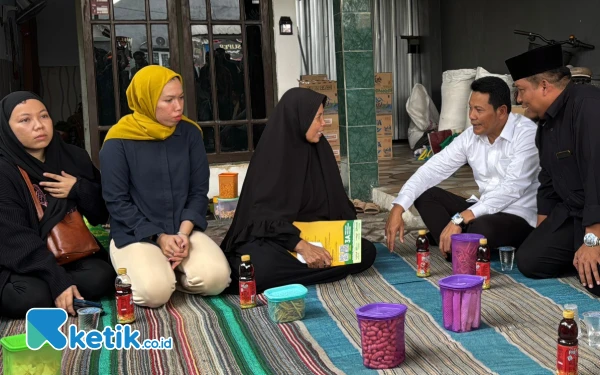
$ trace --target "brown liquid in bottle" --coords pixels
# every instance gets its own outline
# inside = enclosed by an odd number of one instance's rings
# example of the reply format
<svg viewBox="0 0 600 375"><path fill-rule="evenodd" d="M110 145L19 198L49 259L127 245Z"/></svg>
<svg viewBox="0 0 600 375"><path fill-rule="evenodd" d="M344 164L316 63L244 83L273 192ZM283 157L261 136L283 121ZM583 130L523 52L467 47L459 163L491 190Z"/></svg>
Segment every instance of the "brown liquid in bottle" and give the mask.
<svg viewBox="0 0 600 375"><path fill-rule="evenodd" d="M126 268L118 268L118 275L115 282L117 309L117 323L122 324L127 324L135 321L135 316L131 286L131 280L126 273Z"/></svg>
<svg viewBox="0 0 600 375"><path fill-rule="evenodd" d="M483 289L490 289L491 285L490 257L491 253L489 248L487 244L487 239L483 237L480 241L480 245L477 250L476 273L477 277L478 276L484 277Z"/></svg>
<svg viewBox="0 0 600 375"><path fill-rule="evenodd" d="M429 242L426 236L426 230L419 230L419 235L416 242L417 252L417 270L416 275L419 277L426 277L430 276L430 259Z"/></svg>
<svg viewBox="0 0 600 375"><path fill-rule="evenodd" d="M565 310L563 313L563 318L560 323L558 329L557 367L557 375L578 375L578 326L574 319L574 312L571 310Z"/></svg>
<svg viewBox="0 0 600 375"><path fill-rule="evenodd" d="M242 261L239 267L239 277L240 299L240 308L251 308L256 306L256 285L254 277L254 267L250 259L250 255L243 255L241 259Z"/></svg>

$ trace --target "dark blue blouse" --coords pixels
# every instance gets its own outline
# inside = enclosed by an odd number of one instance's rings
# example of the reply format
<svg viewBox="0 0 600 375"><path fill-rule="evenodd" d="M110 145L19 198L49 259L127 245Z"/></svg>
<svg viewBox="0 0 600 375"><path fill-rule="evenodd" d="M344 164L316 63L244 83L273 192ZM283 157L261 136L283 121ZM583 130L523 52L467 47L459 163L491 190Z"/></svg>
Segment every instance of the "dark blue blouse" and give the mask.
<svg viewBox="0 0 600 375"><path fill-rule="evenodd" d="M210 172L201 132L192 124L181 121L172 136L163 141L141 141L117 139L110 139L103 145L100 155L103 194L110 216L111 236L119 248L134 243L143 241L159 233L176 234L182 221L188 220L194 223L196 229L204 231L207 226L206 218Z"/></svg>

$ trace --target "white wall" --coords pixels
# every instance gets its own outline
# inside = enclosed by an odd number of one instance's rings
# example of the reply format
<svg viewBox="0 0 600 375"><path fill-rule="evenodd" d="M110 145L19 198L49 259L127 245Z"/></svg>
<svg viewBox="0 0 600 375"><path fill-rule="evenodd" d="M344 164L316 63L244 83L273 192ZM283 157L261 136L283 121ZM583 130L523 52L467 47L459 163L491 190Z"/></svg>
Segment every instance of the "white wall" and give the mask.
<svg viewBox="0 0 600 375"><path fill-rule="evenodd" d="M46 3L46 7L36 16L38 36L38 43L39 63L41 67L58 66L79 66L78 46L76 21L75 0L53 0Z"/></svg>
<svg viewBox="0 0 600 375"><path fill-rule="evenodd" d="M276 86L278 99L288 90L294 87L298 87L298 80L300 76L301 66L301 58L300 49L297 32L296 5L296 0L276 0L272 1L274 20L273 18L274 31L274 50L276 62L275 66L276 72ZM279 35L279 21L282 16L290 17L293 23L293 35Z"/></svg>

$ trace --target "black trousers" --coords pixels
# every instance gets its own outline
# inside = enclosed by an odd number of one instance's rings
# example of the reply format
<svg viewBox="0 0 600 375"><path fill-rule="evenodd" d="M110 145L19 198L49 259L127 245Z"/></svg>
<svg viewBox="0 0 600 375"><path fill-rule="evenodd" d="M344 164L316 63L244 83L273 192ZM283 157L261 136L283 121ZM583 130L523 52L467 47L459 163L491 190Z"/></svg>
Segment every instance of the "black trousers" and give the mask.
<svg viewBox="0 0 600 375"><path fill-rule="evenodd" d="M230 294L239 294L239 285L237 281L239 277L239 266L241 262L241 255L250 255L255 271L255 277L257 293L261 293L265 290L274 287L290 284L310 285L337 281L351 274L359 273L371 267L375 260L376 254L376 248L372 243L363 238L361 243L362 251L361 263L344 266L339 266L322 269L310 268L305 264L300 262L283 247L271 241L266 240L247 243L236 250L235 253L227 254L232 271L231 275L232 283L223 293Z"/></svg>
<svg viewBox="0 0 600 375"><path fill-rule="evenodd" d="M551 226L552 218L551 213L526 239L516 253L516 262L519 270L525 277L542 279L547 278L554 278L563 276L574 275L579 279L576 269L573 264L574 255L578 248L574 245L578 241L574 241L575 227L574 218L567 219L559 228L553 231ZM592 288L585 288L591 293L600 297L600 286L596 285ZM583 236L580 242L583 243Z"/></svg>
<svg viewBox="0 0 600 375"><path fill-rule="evenodd" d="M476 233L485 236L488 241L488 246L492 249L502 246L511 246L518 248L527 237L533 229L526 220L518 216L501 212L490 215L485 215L475 219L468 224L465 230L466 233ZM466 202L465 198L436 187L433 187L422 194L414 203L435 242L439 243L441 233L451 220L452 216L469 208L473 203Z"/></svg>
<svg viewBox="0 0 600 375"><path fill-rule="evenodd" d="M38 307L54 307L54 302L48 285L45 281L33 274L22 274L12 273L0 294L0 315L6 317L14 319L23 319L30 308ZM102 251L94 255L62 266L72 278L81 295L87 300L97 300L110 293L114 293L114 285L116 274L106 255Z"/></svg>

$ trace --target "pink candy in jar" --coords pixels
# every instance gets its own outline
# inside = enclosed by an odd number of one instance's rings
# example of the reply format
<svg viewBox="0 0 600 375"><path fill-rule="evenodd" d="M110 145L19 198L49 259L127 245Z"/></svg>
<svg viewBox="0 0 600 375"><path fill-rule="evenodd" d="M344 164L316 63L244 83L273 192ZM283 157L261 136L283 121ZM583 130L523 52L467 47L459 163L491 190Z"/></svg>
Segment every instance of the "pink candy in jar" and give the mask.
<svg viewBox="0 0 600 375"><path fill-rule="evenodd" d="M395 367L401 364L405 359L405 344L404 331L405 315L407 310L407 306L401 304L381 303L375 303L366 305L356 309L361 336L363 363L366 367L376 369L387 369Z"/></svg>

